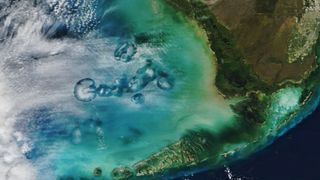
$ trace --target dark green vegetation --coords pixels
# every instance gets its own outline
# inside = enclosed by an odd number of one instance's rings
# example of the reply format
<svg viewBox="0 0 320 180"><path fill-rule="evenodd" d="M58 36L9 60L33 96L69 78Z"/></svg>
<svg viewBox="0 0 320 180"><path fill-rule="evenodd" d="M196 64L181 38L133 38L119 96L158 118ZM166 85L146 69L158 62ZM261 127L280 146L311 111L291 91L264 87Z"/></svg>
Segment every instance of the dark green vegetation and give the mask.
<svg viewBox="0 0 320 180"><path fill-rule="evenodd" d="M293 17L300 17L303 11L303 7L298 0L291 1L286 4L277 0L250 0L250 3L255 3L255 12L246 16L242 19L230 11L237 11L237 5L245 7L238 7L246 9L246 4L238 0L233 2L226 0L213 7L208 6L202 2L195 0L169 0L168 3L179 9L191 18L195 19L206 32L211 48L215 53L218 60L218 70L215 84L221 92L228 97L237 96L242 96L251 91L260 91L268 94L273 92L292 83L297 83L306 78L306 74L315 69L314 54L308 56L303 63L297 62L291 64L287 62L288 56L287 52L288 42L290 32L293 27ZM273 36L279 36L279 40L274 40ZM239 25L235 24L239 21L243 23ZM277 32L277 28L281 28L281 32ZM234 26L236 27L226 27L226 25Z"/></svg>
<svg viewBox="0 0 320 180"><path fill-rule="evenodd" d="M274 12L276 7L276 2L277 4L278 0L256 0L256 6L257 12L264 13L272 13Z"/></svg>
<svg viewBox="0 0 320 180"><path fill-rule="evenodd" d="M247 3L254 3L255 13L253 19L257 18L260 21L266 21L266 23L261 22L265 27L259 29L250 17L244 19L244 25L239 25L236 27L225 27L229 23L240 17L236 17L231 11L238 11L232 8L245 8L247 4L240 0L231 1L227 0L221 1L214 8L198 0L169 0L168 3L179 9L184 13L193 19L195 19L206 32L211 48L215 53L218 63L216 80L215 84L222 94L228 97L237 96L245 96L246 99L232 106L233 111L237 114L239 122L248 128L248 131L253 132L262 125L266 121L265 110L270 102L269 96L274 92L290 85L298 85L306 88L301 99L301 103L307 101L315 87L320 82L320 72L317 63L313 64L315 60L315 50L320 51L319 47L320 41L312 48L314 49L304 62L287 64L287 49L283 50L282 46L287 46L288 36L273 34L280 38L279 47L271 48L268 47L274 37L263 37L269 35L272 31L269 27L273 20L275 26L283 26L284 31L289 31L294 26L283 23L288 19L295 16L301 18L304 9L300 0L294 0L286 2L279 0L251 0ZM262 31L256 35L257 40L251 37L247 28L252 29L258 28L257 31ZM260 52L259 49L250 49L250 43L261 49L266 48ZM269 75L262 71L270 71L270 76L274 76L274 79L268 81ZM280 64L282 70L276 71L272 66L276 67ZM310 68L311 74L301 69L306 69ZM305 75L296 77L294 72ZM262 68L259 67L261 62L266 66ZM279 20L276 19L275 15L280 15ZM245 34L245 40L242 40L242 34ZM267 54L271 54L274 56L269 58ZM263 55L256 56L257 52ZM232 17L223 17L225 16L234 16ZM219 16L220 20L215 17ZM255 56L257 59L252 60ZM261 56L262 60L258 59ZM309 7L311 5L305 4ZM219 8L222 9L220 13Z"/></svg>
<svg viewBox="0 0 320 180"><path fill-rule="evenodd" d="M250 93L247 99L238 103L232 107L235 113L239 115L241 119L242 119L248 122L246 123L253 124L258 123L260 124L264 122L265 120L265 115L263 110L267 108L269 100L267 97L263 96L259 97L259 94L257 93Z"/></svg>
<svg viewBox="0 0 320 180"><path fill-rule="evenodd" d="M249 91L261 89L266 90L272 90L269 86L257 78L257 77L253 72L250 66L244 62L244 58L240 51L237 48L232 35L231 32L218 22L216 18L212 15L211 15L210 11L206 5L198 1L174 0L167 1L176 7L180 7L187 15L197 20L201 26L205 29L212 49L215 53L218 61L218 71L216 79L216 85L223 94L227 96L241 95L245 95Z"/></svg>

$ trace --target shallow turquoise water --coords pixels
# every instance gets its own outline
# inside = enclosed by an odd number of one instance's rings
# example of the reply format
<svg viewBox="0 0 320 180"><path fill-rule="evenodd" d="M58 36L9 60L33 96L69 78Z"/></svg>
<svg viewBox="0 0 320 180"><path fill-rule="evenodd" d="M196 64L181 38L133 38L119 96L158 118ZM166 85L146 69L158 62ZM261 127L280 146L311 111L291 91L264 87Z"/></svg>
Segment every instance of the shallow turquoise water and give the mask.
<svg viewBox="0 0 320 180"><path fill-rule="evenodd" d="M64 91L64 96L59 97L61 92L55 92L55 104L50 99L25 110L19 115L21 119L30 118L28 122L20 126L32 140L33 148L25 154L33 161L39 173L39 179L45 176L54 179L58 177L93 177L93 168L100 167L103 172L102 176L95 179L109 179L111 170L116 167L132 164L147 157L161 148L179 139L187 130L205 127L215 132L221 127L232 122L233 115L228 105L218 93L213 85L215 73L214 62L214 56L208 48L206 39L202 32L191 22L158 0L121 0L109 3L100 9L102 16L98 28L84 37L78 42L71 41L72 51L67 55L57 56L55 60L70 58L67 62L61 62L67 66L61 70L65 77L61 82L58 74L54 83L66 84L69 89ZM83 78L93 78L99 84L112 82L124 74L129 77L145 64L147 59L150 59L174 79L174 87L169 90L160 90L155 81L150 82L141 92L145 97L145 102L141 104L134 104L130 99L134 93L126 93L119 97L97 97L90 102L82 102L73 97L72 86L79 80ZM129 63L114 60L113 53L119 43L133 40L134 35L151 34L153 39L149 42L137 44L137 52ZM113 18L122 20L114 24L110 25ZM68 70L69 64L74 70ZM46 94L42 97L46 100Z"/></svg>
<svg viewBox="0 0 320 180"><path fill-rule="evenodd" d="M76 0L60 1L50 0L53 4L49 15L41 6L37 7L22 4L13 11L21 12L9 16L7 24L11 23L20 28L16 34L0 45L0 55L4 60L0 62L0 88L1 96L0 117L7 121L0 122L0 142L13 142L7 150L0 149L5 161L0 161L0 173L5 172L16 179L17 175L27 179L47 180L71 177L77 178L82 177L97 179L109 179L112 169L121 166L129 166L151 155L167 145L177 141L188 130L206 129L221 138L219 154L215 154L217 164L244 157L263 147L297 123L306 115L300 111L289 128L285 127L280 132L274 129L287 115L299 108L297 104L303 89L289 87L274 94L273 103L269 110L269 114L279 116L270 116L268 121L256 135L241 136L241 131L230 135L229 141L220 133L239 126L229 106L229 102L233 104L243 98L227 101L220 96L214 84L216 70L214 54L210 51L204 32L197 27L195 23L189 20L159 0L132 0L88 1ZM88 92L79 92L79 82L82 78L91 83L95 80L95 85L112 89L112 92L104 92L99 95L93 94L83 95ZM136 90L123 81L131 81L135 77L148 79L148 85L142 83L143 88ZM93 172L96 167L102 168L102 177L93 177ZM58 29L50 30L53 16L58 22ZM132 97L138 93L143 97L143 101L132 101ZM119 84L127 84L122 93ZM20 17L26 17L21 24L17 23ZM146 72L149 63L155 68ZM270 130L274 130L274 134L265 136ZM61 31L59 36L55 38L55 31ZM92 100L87 102L77 100L86 100ZM28 178L25 174L30 171ZM42 29L49 29L47 33Z"/></svg>

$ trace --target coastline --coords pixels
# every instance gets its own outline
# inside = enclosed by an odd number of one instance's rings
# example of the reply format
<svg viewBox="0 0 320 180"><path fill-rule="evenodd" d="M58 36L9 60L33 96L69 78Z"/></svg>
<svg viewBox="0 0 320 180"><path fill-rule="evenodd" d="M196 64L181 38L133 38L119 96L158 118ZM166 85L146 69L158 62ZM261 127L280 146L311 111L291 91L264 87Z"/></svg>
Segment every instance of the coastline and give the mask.
<svg viewBox="0 0 320 180"><path fill-rule="evenodd" d="M190 18L197 22L199 27L201 27L205 31L211 50L216 54L217 58L217 74L214 82L217 87L219 92L226 98L230 98L236 96L244 96L249 91L254 91L260 89L265 89L270 92L274 90L268 88L266 84L260 81L249 66L249 65L244 62L244 58L240 51L235 47L235 43L232 36L228 30L222 25L218 22L216 18L210 13L208 7L203 3L198 1L176 0L165 0L169 5L180 11ZM247 82L249 82L248 87L244 87ZM230 64L232 64L232 68L231 69Z"/></svg>
<svg viewBox="0 0 320 180"><path fill-rule="evenodd" d="M234 36L231 34L230 30L220 23L205 3L200 1L186 0L165 0L166 3L183 13L191 19L195 20L201 28L203 28L206 33L211 49L217 56L217 75L215 79L215 83L220 93L226 98L238 96L246 96L248 92L252 92L261 91L268 94L290 85L296 85L303 84L303 82L311 76L312 72L319 70L319 64L316 64L306 71L301 79L296 80L288 78L276 83L270 84L260 79L254 70L252 65L246 62L244 55L236 44ZM313 58L314 53L312 53L307 57Z"/></svg>
<svg viewBox="0 0 320 180"><path fill-rule="evenodd" d="M306 89L309 93L319 86L319 81L309 80L316 76L320 68L316 68L307 78L295 83L285 83L281 85L268 85L258 78L253 72L249 65L245 63L242 55L235 45L231 33L214 18L203 3L184 0L165 0L168 4L179 10L186 15L193 21L196 21L205 31L212 51L217 57L217 75L215 82L219 92L223 94L225 99L239 96L249 98L231 107L236 111L238 123L233 127L227 127L220 132L214 135L205 129L202 131L189 132L178 141L155 153L145 159L138 162L132 166L133 170L132 175L140 177L160 175L159 173L175 172L185 168L195 170L204 167L213 168L224 164L228 164L238 159L242 159L255 152L269 145L278 137L289 130L307 116L314 108L304 115L299 116L309 103L313 103L313 99L308 96L304 97L300 94L293 94L295 100L300 100L298 104L294 104L298 109L291 110L287 109L284 111L286 115L278 120L280 124L279 126L269 123L276 119L268 118L265 114L270 105L274 99L271 99L272 93L279 94L283 88L290 92L290 88L294 88L298 85L302 85L301 89ZM118 173L125 169L117 168L113 172ZM286 93L278 99L286 98ZM279 127L286 125L286 129ZM268 134L269 131L275 131L271 134Z"/></svg>

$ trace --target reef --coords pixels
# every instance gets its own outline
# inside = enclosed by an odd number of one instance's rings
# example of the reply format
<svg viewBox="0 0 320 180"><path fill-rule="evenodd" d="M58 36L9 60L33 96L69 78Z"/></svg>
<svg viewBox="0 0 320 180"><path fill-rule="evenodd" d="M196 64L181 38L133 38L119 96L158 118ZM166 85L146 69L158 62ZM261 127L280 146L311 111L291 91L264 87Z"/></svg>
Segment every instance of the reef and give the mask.
<svg viewBox="0 0 320 180"><path fill-rule="evenodd" d="M135 164L132 169L128 167L124 167L116 169L112 172L112 177L115 179L124 179L130 177L134 175L137 177L150 176L165 172L173 171L178 170L182 168L191 167L195 165L199 164L208 160L211 155L217 149L214 146L214 137L209 133L204 131L198 132L191 131L177 142L168 146L157 153L151 156L147 159L141 161ZM122 172L126 172L127 175L124 176Z"/></svg>
<svg viewBox="0 0 320 180"><path fill-rule="evenodd" d="M96 86L96 82L90 78L85 78L80 80L75 84L74 89L74 96L77 100L85 102L89 102L95 99L97 96L102 97L108 97L113 96L120 97L124 94L127 93L131 94L142 90L149 84L155 80L158 88L162 90L167 91L174 87L174 78L170 75L159 65L155 63L150 59L147 59L145 65L137 70L136 74L129 78L125 74L116 79L115 79L113 83L103 84ZM128 43L121 44L116 50L114 54L117 61L121 61L125 63L131 60L133 55L135 45ZM136 104L142 104L144 101L144 94L138 93L131 96L131 101Z"/></svg>

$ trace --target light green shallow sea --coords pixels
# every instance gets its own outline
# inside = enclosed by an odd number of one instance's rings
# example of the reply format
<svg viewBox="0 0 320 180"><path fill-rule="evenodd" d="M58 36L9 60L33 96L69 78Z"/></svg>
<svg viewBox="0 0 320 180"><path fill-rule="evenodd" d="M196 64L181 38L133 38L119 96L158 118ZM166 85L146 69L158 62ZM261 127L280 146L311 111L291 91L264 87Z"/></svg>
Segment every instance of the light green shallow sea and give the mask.
<svg viewBox="0 0 320 180"><path fill-rule="evenodd" d="M209 48L204 31L198 28L196 24L158 0L123 0L114 2L111 6L113 10L119 12L124 22L128 23L131 34L148 33L159 33L164 34L164 42L159 46L144 44L140 45L134 60L141 64L147 59L151 58L171 73L175 79L175 87L169 91L154 90L150 84L143 92L147 98L145 104L138 106L125 102L120 102L115 98L113 106L107 105L110 99L99 99L87 104L85 108L101 120L104 124L100 130L91 130L92 132L99 131L103 134L101 138L97 138L95 133L90 134L88 129L81 130L81 143L73 144L65 141L65 145L58 144L53 157L54 175L68 175L91 176L95 167L102 167L103 173L101 179L108 178L112 169L119 166L130 165L151 155L167 145L176 141L189 129L196 129L205 127L215 132L225 125L232 123L233 115L228 105L218 93L214 86L215 70L215 57ZM135 61L127 66L135 66ZM128 143L122 143L129 137Z"/></svg>

